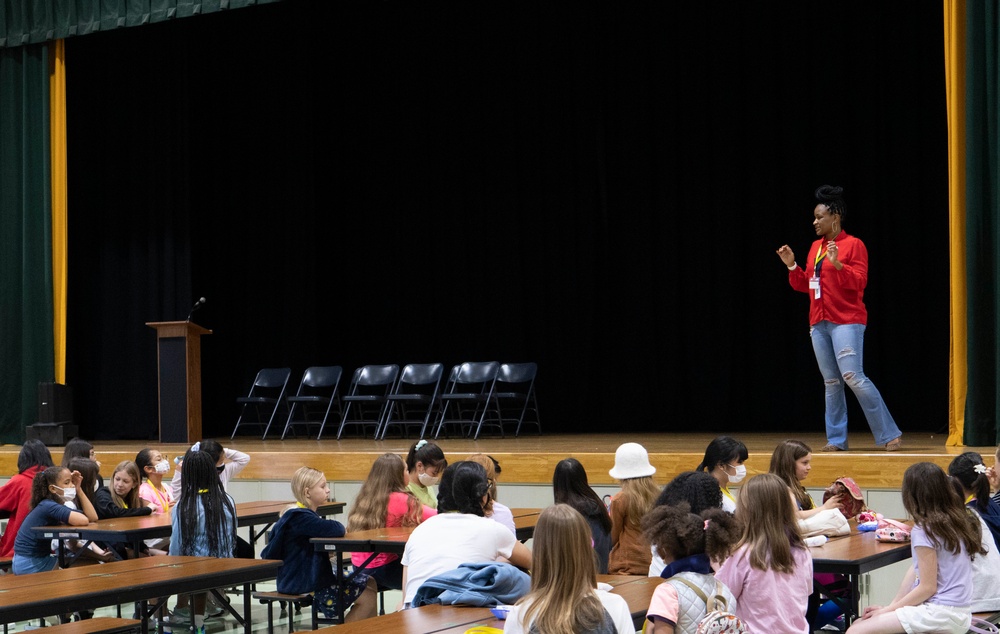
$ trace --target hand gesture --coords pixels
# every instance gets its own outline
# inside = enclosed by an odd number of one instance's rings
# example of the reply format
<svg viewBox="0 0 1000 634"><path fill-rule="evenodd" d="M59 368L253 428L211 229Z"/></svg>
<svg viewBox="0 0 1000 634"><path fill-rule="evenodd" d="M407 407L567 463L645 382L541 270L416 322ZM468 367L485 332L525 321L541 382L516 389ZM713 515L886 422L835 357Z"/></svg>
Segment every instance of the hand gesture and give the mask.
<svg viewBox="0 0 1000 634"><path fill-rule="evenodd" d="M827 243L827 256L826 256L830 263L832 265L839 270L841 267L838 257L839 257L839 251L836 242L832 240Z"/></svg>
<svg viewBox="0 0 1000 634"><path fill-rule="evenodd" d="M871 618L871 617L875 616L883 610L882 606L873 605L866 607L862 616L862 620Z"/></svg>
<svg viewBox="0 0 1000 634"><path fill-rule="evenodd" d="M986 474L990 485L991 491L995 491L1000 490L1000 476L994 466L987 469Z"/></svg>
<svg viewBox="0 0 1000 634"><path fill-rule="evenodd" d="M74 470L71 474L72 483L74 487L78 487L81 485L83 478L82 474L78 471Z"/></svg>
<svg viewBox="0 0 1000 634"><path fill-rule="evenodd" d="M822 506L823 509L830 509L839 508L840 502L842 498L842 493L831 497L824 502Z"/></svg>
<svg viewBox="0 0 1000 634"><path fill-rule="evenodd" d="M780 247L776 252L781 260L788 267L792 267L795 263L795 257L793 252L787 244Z"/></svg>

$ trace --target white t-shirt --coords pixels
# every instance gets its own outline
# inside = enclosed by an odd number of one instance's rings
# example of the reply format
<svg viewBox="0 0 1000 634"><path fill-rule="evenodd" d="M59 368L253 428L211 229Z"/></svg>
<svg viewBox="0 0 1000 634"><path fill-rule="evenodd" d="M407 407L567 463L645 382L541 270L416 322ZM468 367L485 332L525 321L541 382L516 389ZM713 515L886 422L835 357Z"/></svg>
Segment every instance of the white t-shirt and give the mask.
<svg viewBox="0 0 1000 634"><path fill-rule="evenodd" d="M635 630L630 610L624 598L619 595L604 591L596 590L596 594L600 599L605 609L609 614L619 634L634 634ZM520 613L529 604L525 603L513 606L506 619L503 630L505 634L527 634L530 628L530 622L527 627L523 627L520 618Z"/></svg>
<svg viewBox="0 0 1000 634"><path fill-rule="evenodd" d="M662 572L666 565L662 558L658 554L656 546L654 544L651 548L652 556L650 566L648 573L648 577L660 577Z"/></svg>
<svg viewBox="0 0 1000 634"><path fill-rule="evenodd" d="M500 557L509 558L517 542L513 533L502 525L490 519L469 514L453 513L440 513L423 522L413 530L406 544L401 562L406 568L407 583L404 589L404 603L411 603L418 588L429 578L458 568L461 563L495 562Z"/></svg>
<svg viewBox="0 0 1000 634"><path fill-rule="evenodd" d="M513 516L510 508L494 500L493 505L493 513L491 517L492 520L499 523L507 528L516 535L516 529Z"/></svg>
<svg viewBox="0 0 1000 634"><path fill-rule="evenodd" d="M983 545L987 547L988 551L986 555L977 555L972 562L973 576L973 593L971 608L973 612L983 612L1000 610L1000 554L988 526L976 510L981 527Z"/></svg>

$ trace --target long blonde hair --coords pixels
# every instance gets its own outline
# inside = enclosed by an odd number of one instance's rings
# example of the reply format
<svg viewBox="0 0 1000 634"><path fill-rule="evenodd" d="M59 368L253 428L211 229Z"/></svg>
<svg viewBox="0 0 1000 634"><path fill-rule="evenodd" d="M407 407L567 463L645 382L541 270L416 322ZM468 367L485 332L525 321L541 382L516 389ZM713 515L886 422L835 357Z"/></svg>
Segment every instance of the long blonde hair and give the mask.
<svg viewBox="0 0 1000 634"><path fill-rule="evenodd" d="M540 515L535 529L532 557L531 591L517 603L526 605L521 615L523 628L548 634L573 634L577 632L594 630L603 622L605 613L602 603L596 594L596 567L593 553L591 528L581 514L567 504L555 504L546 508Z"/></svg>
<svg viewBox="0 0 1000 634"><path fill-rule="evenodd" d="M348 532L386 527L389 498L392 493L403 493L407 495L407 511L402 520L402 526L417 526L422 520L422 506L411 493L407 491L404 482L404 473L407 465L399 455L392 453L385 453L375 460L366 479L362 485L355 499L355 503L348 517Z"/></svg>
<svg viewBox="0 0 1000 634"><path fill-rule="evenodd" d="M117 507L130 509L139 508L142 503L138 493L142 479L137 465L133 461L127 460L121 462L115 467L109 488L110 496L113 502ZM114 487L114 474L124 471L131 479L133 483L133 487L124 498L117 493Z"/></svg>
<svg viewBox="0 0 1000 634"><path fill-rule="evenodd" d="M779 476L767 472L751 478L742 488L739 495L736 516L743 526L742 536L736 548L747 546L750 566L759 570L773 570L784 573L793 573L795 566L793 548L805 549L805 545L798 528L796 513L787 485Z"/></svg>
<svg viewBox="0 0 1000 634"><path fill-rule="evenodd" d="M627 525L641 531L641 521L644 515L652 509L660 491L655 484L651 476L640 477L621 480L621 491L614 499L615 506L624 505L622 510Z"/></svg>

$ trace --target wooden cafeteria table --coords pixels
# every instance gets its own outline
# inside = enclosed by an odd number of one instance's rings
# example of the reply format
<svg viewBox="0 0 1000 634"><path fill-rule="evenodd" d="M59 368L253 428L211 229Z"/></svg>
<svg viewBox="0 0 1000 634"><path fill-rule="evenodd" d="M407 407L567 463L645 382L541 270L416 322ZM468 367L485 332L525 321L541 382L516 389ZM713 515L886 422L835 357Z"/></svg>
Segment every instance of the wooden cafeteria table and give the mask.
<svg viewBox="0 0 1000 634"><path fill-rule="evenodd" d="M130 545L134 552L139 552L144 541L148 539L159 539L169 537L172 530L170 514L160 514L100 520L84 526L46 526L33 528L42 533L42 537L48 539L72 539L110 543L125 543ZM249 527L252 539L251 546L280 517L280 513L294 503L286 501L261 501L236 503L237 527ZM320 506L317 512L321 515L339 514L346 505L342 502L329 502ZM60 541L60 556L61 560L66 558ZM264 528L256 533L255 526L264 524ZM71 564L75 557L67 559Z"/></svg>
<svg viewBox="0 0 1000 634"><path fill-rule="evenodd" d="M200 593L237 585L244 586L243 615L230 606L230 612L244 627L245 634L251 634L251 610L249 585L275 578L282 562L274 560L194 557L156 556L22 575L5 575L0 578L0 619L7 623L133 602L139 604L143 633L147 632L150 612L147 608L148 600L178 594Z"/></svg>
<svg viewBox="0 0 1000 634"><path fill-rule="evenodd" d="M339 538L314 538L310 540L316 550L336 557L334 568L341 585L359 570L364 568L376 555L384 553L402 555L410 535L415 527L382 528L350 532ZM539 511L531 508L529 512L514 517L517 538L522 541L532 538ZM345 578L343 571L345 563L344 553L365 552L372 553L366 562ZM335 622L342 622L343 611L339 610Z"/></svg>
<svg viewBox="0 0 1000 634"><path fill-rule="evenodd" d="M317 634L374 634L380 632L400 632L406 634L460 634L470 628L478 626L485 626L503 629L504 622L494 617L487 607L427 605L347 624L316 630ZM622 595L628 604L637 630L641 629L654 589L664 580L657 577L598 575L598 581L613 585L613 593Z"/></svg>
<svg viewBox="0 0 1000 634"><path fill-rule="evenodd" d="M875 539L875 532L859 532L852 520L850 535L832 538L825 545L809 549L812 555L814 573L831 573L845 575L849 583L849 595L846 602L833 597L845 611L845 619L849 623L860 615L860 575L911 558L911 542L881 542Z"/></svg>

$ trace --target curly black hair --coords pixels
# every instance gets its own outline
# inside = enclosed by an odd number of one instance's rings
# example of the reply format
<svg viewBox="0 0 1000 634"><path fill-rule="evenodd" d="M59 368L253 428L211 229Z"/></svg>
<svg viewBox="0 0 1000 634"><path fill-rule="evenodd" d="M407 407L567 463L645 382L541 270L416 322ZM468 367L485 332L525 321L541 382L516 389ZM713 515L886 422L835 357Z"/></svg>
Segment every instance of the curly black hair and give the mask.
<svg viewBox="0 0 1000 634"><path fill-rule="evenodd" d="M657 506L643 518L644 535L656 549L659 556L665 560L675 560L699 554L704 554L714 561L724 561L728 556L733 546L740 539L741 529L734 516L720 509L708 509L698 514L692 513L689 505L685 501L675 506Z"/></svg>
<svg viewBox="0 0 1000 634"><path fill-rule="evenodd" d="M706 509L721 508L722 504L722 493L718 482L715 477L704 471L686 471L678 475L666 485L654 503L654 507L666 505L677 505L683 502L687 503L692 513L699 514Z"/></svg>

